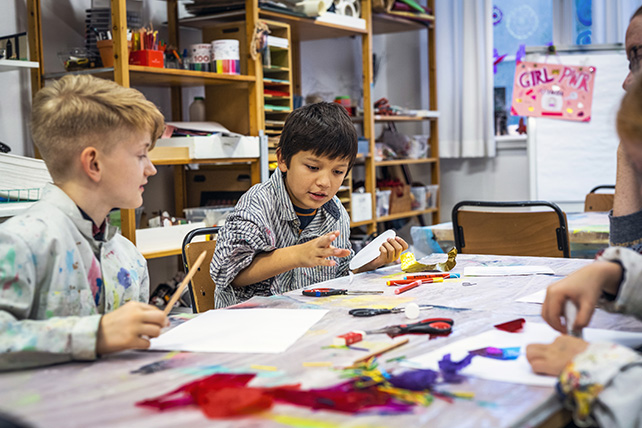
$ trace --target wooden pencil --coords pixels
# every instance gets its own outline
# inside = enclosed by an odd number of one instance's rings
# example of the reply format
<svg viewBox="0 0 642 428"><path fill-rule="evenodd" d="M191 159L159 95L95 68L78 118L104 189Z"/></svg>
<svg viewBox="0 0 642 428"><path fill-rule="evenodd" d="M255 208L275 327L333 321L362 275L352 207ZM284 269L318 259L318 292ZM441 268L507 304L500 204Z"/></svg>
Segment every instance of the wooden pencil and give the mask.
<svg viewBox="0 0 642 428"><path fill-rule="evenodd" d="M197 272L200 265L203 261L206 255L206 251L203 251L196 260L194 264L190 268L187 274L177 289L172 296L169 302L164 310L166 317L182 294L185 288L189 283L189 282L196 272Z"/></svg>

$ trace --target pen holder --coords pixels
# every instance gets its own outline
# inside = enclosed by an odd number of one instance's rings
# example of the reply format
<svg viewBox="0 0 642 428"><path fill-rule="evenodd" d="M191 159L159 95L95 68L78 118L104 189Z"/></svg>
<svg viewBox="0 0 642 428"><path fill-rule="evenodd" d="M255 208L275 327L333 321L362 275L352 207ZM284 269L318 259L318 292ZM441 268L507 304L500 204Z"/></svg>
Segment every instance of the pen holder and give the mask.
<svg viewBox="0 0 642 428"><path fill-rule="evenodd" d="M102 61L103 67L113 67L114 63L113 40L110 39L106 40L97 40L96 45L99 50L100 56ZM128 54L131 50L131 41L128 41Z"/></svg>
<svg viewBox="0 0 642 428"><path fill-rule="evenodd" d="M130 52L129 61L129 65L137 65L153 67L164 68L164 55L162 51L154 50L138 50Z"/></svg>

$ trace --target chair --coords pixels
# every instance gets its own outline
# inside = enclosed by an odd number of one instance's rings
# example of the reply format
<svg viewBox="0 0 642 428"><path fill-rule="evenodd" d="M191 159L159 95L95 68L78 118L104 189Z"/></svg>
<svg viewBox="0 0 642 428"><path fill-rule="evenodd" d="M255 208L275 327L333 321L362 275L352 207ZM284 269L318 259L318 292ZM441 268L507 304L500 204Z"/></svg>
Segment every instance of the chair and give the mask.
<svg viewBox="0 0 642 428"><path fill-rule="evenodd" d="M611 189L615 190L615 185L601 185L594 188L586 195L585 202L584 211L597 211L604 212L609 211L613 208L614 200L614 193L596 193L597 190L602 189Z"/></svg>
<svg viewBox="0 0 642 428"><path fill-rule="evenodd" d="M476 201L463 201L456 204L452 210L453 232L457 251L461 253L525 256L558 257L570 257L569 241L566 215L556 204L544 201L490 202ZM529 208L532 207L546 207L552 210L540 211L516 211L515 208ZM462 210L464 206L479 207L500 208L502 210Z"/></svg>
<svg viewBox="0 0 642 428"><path fill-rule="evenodd" d="M185 272L188 272L189 268L203 251L206 251L206 256L203 262L194 275L189 285L189 289L193 312L198 313L204 312L215 307L214 302L214 298L215 284L212 279L209 272L209 268L215 249L216 241L214 240L191 242L194 237L204 235L209 235L218 233L220 227L208 227L198 228L191 231L184 237L182 248L182 254Z"/></svg>

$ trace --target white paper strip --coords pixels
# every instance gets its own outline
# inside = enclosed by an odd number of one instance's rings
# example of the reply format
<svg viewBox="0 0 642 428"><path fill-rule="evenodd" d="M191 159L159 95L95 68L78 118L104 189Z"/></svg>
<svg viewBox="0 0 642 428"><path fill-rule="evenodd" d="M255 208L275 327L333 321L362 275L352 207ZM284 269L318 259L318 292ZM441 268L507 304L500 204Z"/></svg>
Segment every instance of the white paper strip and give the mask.
<svg viewBox="0 0 642 428"><path fill-rule="evenodd" d="M546 274L554 275L555 273L550 267L546 266L472 266L464 268L464 276L502 276Z"/></svg>

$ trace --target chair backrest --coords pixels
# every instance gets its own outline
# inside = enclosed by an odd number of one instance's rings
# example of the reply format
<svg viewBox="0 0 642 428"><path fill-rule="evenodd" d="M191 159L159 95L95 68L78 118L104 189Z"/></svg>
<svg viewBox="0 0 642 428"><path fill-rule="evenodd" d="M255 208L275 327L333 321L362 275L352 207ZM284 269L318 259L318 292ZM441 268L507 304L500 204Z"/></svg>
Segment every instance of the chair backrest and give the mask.
<svg viewBox="0 0 642 428"><path fill-rule="evenodd" d="M596 193L597 190L602 189L615 189L615 185L601 185L594 188L586 195L584 208L585 212L588 211L600 211L604 212L609 211L613 208L614 198L614 193Z"/></svg>
<svg viewBox="0 0 642 428"><path fill-rule="evenodd" d="M209 272L210 263L214 253L216 242L215 240L210 240L195 242L191 242L195 236L216 234L221 227L205 227L192 230L185 237L183 241L182 253L185 272L188 272L189 268L203 251L206 251L206 256L204 261L194 275L189 285L189 290L192 303L192 308L194 313L204 312L215 307L214 298L215 284L211 277Z"/></svg>
<svg viewBox="0 0 642 428"><path fill-rule="evenodd" d="M544 201L497 202L472 201L462 201L454 206L452 212L453 231L457 250L461 253L525 256L558 257L570 257L568 230L566 216L556 204ZM546 207L550 209L545 211L514 211L520 207ZM466 210L460 209L465 206L495 208L495 211ZM512 211L505 211L509 207Z"/></svg>

